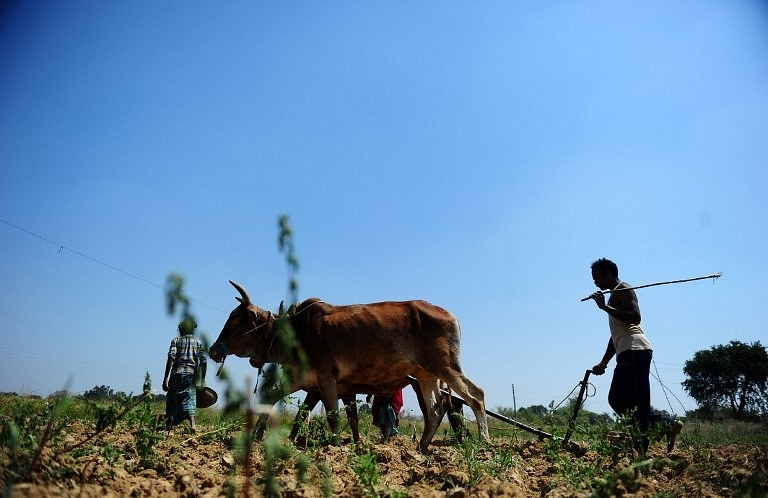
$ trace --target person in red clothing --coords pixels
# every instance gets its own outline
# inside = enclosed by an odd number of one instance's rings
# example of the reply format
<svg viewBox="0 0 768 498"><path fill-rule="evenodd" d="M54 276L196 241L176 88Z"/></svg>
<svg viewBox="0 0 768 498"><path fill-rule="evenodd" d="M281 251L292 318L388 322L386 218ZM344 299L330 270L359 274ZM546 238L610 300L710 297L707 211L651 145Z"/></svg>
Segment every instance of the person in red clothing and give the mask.
<svg viewBox="0 0 768 498"><path fill-rule="evenodd" d="M390 436L398 433L397 428L399 426L400 414L403 404L403 395L402 388L390 395L374 395L371 410L374 423L381 429L383 435L382 442L386 442ZM371 398L369 394L368 401Z"/></svg>

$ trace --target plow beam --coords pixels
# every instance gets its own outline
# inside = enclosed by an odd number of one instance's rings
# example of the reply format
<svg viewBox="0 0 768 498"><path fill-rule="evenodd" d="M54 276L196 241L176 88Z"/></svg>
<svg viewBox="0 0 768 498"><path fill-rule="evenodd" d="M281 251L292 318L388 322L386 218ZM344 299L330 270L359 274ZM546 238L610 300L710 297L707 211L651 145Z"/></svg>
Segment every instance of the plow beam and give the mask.
<svg viewBox="0 0 768 498"><path fill-rule="evenodd" d="M569 428L565 438L561 438L552 434L513 419L490 410L485 410L486 414L491 417L538 436L539 440L549 439L560 440L563 448L574 453L581 453L582 449L578 444L570 440L573 425L577 416L586 387L588 378L591 371L587 369L579 396L579 401L577 401ZM439 389L443 396L450 396L452 401L457 401L468 406L466 401L444 389ZM416 381L415 377L409 375L407 378L410 381Z"/></svg>

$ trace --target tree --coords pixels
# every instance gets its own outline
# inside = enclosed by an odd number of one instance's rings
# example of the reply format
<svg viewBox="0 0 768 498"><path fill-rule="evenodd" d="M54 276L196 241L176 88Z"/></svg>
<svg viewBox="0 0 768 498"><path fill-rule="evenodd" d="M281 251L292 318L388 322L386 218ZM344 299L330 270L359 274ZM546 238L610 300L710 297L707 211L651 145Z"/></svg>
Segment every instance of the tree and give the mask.
<svg viewBox="0 0 768 498"><path fill-rule="evenodd" d="M686 361L683 371L688 378L682 384L687 393L703 407L720 407L728 409L735 418L742 419L747 417L764 415L768 406L768 352L758 341L748 345L738 341L732 341L727 345L720 345L694 353L693 359Z"/></svg>
<svg viewBox="0 0 768 498"><path fill-rule="evenodd" d="M102 401L111 399L114 395L114 391L108 386L103 385L101 386L96 386L90 390L83 393L82 397L87 400Z"/></svg>
<svg viewBox="0 0 768 498"><path fill-rule="evenodd" d="M121 391L115 391L109 386L101 385L103 386L96 386L89 390L84 392L81 396L83 399L93 401L113 401L124 402L132 397Z"/></svg>
<svg viewBox="0 0 768 498"><path fill-rule="evenodd" d="M48 396L48 399L56 401L56 400L60 400L69 396L70 396L70 392L66 389L62 389L64 390L59 390L52 393Z"/></svg>

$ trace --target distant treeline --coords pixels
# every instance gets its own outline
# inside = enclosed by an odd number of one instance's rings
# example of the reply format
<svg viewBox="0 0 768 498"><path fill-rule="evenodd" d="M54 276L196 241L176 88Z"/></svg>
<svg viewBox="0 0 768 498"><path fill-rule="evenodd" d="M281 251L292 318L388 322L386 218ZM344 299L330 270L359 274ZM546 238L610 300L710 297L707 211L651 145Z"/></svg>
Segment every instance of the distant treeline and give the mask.
<svg viewBox="0 0 768 498"><path fill-rule="evenodd" d="M95 401L112 401L123 402L134 398L142 394L136 395L114 390L108 386L103 385L101 386L96 386L82 393L73 393L66 390L62 390L51 393L47 398L50 399L58 399L66 397L74 397L86 400ZM21 394L13 392L1 392L0 396L21 396L34 399L43 399L43 397L35 394ZM151 397L155 400L165 401L167 395L163 394L155 394Z"/></svg>

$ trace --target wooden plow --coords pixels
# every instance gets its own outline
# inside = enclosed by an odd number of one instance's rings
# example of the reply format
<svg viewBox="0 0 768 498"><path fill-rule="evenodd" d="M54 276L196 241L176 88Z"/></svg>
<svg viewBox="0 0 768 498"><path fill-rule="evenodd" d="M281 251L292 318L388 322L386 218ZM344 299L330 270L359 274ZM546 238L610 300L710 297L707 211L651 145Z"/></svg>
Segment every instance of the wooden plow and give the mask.
<svg viewBox="0 0 768 498"><path fill-rule="evenodd" d="M486 409L486 414L491 417L514 426L525 431L536 435L540 441L547 439L559 440L561 447L571 452L578 454L583 453L583 450L578 443L571 441L571 436L575 427L576 419L586 397L589 376L593 372L588 368L580 384L580 389L569 423L568 428L564 437L560 437L523 423L490 410ZM452 401L456 401L466 405L467 403L461 398L452 394L448 390L441 389L441 393L445 396L450 396ZM414 377L408 376L409 380L416 381Z"/></svg>

